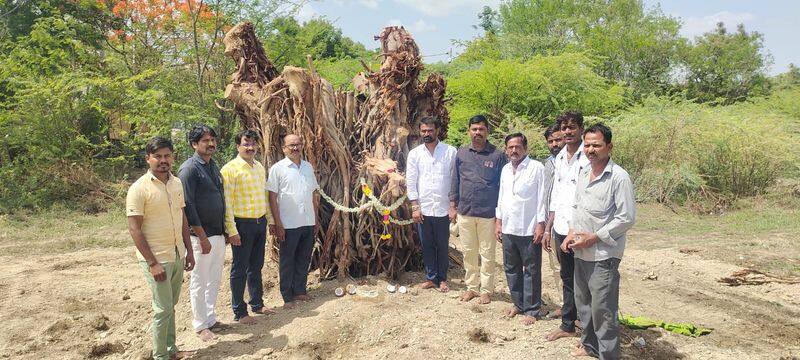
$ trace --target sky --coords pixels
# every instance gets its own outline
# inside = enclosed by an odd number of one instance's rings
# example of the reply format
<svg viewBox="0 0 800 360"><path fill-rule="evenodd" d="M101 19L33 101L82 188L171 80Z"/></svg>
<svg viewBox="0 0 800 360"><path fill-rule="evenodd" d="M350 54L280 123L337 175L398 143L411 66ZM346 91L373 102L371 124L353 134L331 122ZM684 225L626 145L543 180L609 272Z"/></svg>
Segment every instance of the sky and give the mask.
<svg viewBox="0 0 800 360"><path fill-rule="evenodd" d="M479 1L475 0L316 0L307 2L296 15L299 20L303 21L316 17L324 17L334 22L336 26L342 29L343 34L363 44L368 48L377 48L378 44L372 37L380 33L383 27L390 25L402 25L412 33L420 48L425 62L448 61L462 50L454 41L472 39L482 33L473 27L478 23L477 15L485 4L497 9L500 0ZM792 38L800 35L800 0L703 0L645 0L645 6L649 9L658 6L664 13L679 19L683 24L681 34L690 38L714 29L717 22L722 21L732 30L740 23L744 24L747 31L758 31L764 35L765 46L774 63L768 70L773 75L787 71L790 62L800 66L800 48Z"/></svg>

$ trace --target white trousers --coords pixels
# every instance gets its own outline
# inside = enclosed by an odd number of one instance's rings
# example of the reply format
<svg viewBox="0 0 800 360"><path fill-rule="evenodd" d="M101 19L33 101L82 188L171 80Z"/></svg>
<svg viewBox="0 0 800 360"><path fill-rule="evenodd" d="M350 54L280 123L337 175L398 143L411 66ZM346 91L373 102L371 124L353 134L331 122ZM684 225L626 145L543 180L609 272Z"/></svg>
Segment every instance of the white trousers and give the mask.
<svg viewBox="0 0 800 360"><path fill-rule="evenodd" d="M211 251L207 254L202 254L199 238L191 235L191 240L196 264L190 275L189 290L193 316L192 327L197 332L209 328L216 323L216 314L214 309L218 294L224 263L226 247L225 239L223 235L216 235L208 238L212 246Z"/></svg>

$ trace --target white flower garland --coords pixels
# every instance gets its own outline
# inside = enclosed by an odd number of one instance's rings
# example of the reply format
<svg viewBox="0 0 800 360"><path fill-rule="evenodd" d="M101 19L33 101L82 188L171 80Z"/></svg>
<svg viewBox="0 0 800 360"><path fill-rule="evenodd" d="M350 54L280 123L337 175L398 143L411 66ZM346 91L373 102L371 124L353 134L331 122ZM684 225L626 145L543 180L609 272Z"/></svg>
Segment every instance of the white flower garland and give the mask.
<svg viewBox="0 0 800 360"><path fill-rule="evenodd" d="M389 206L385 206L371 191L364 178L360 178L361 185L364 190L364 194L368 197L369 201L357 207L350 208L338 203L325 193L321 187L317 187L322 198L332 205L338 211L349 213L359 213L373 208L381 213L390 212L394 211L400 207L403 204L407 197L405 194L399 198ZM396 219L390 216L389 221L397 225L403 226L410 225L414 223L413 219L403 220Z"/></svg>

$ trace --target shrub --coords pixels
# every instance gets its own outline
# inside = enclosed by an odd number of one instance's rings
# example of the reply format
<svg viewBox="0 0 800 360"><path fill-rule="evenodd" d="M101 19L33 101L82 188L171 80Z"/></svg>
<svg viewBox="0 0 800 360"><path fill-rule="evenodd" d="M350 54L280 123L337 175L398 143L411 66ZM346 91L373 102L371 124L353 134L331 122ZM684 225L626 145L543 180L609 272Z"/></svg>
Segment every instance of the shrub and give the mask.
<svg viewBox="0 0 800 360"><path fill-rule="evenodd" d="M614 131L614 159L629 171L635 182L639 199L644 201L679 202L698 197L728 198L760 194L782 177L796 176L798 155L792 152L791 145L800 140L790 129L792 119L785 114L768 108L761 100L729 106L715 107L666 98L649 98L608 122Z"/></svg>

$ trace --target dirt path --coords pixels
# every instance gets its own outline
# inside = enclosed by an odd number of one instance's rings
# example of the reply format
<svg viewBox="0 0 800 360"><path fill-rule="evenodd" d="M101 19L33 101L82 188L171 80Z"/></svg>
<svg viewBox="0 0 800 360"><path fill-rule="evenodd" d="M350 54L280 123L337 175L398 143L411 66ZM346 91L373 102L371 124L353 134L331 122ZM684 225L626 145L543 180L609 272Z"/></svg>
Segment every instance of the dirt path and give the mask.
<svg viewBox="0 0 800 360"><path fill-rule="evenodd" d="M453 268L451 272L454 291L446 295L433 291L414 291L405 295L385 293L385 280L375 278L362 288L377 289L381 295L376 300L353 297L335 298L332 289L342 285L335 281L319 283L314 276L310 288L315 300L296 309L260 318L257 324L249 326L236 325L211 344L202 344L189 329L191 314L185 286L177 309L178 343L184 349L199 349L198 359L310 359L387 358L418 359L421 353L432 359L454 359L463 355L488 359L538 358L567 359L572 340L545 343L543 336L558 325L557 320L543 320L530 327L500 316L509 305L504 277L499 269L497 300L487 306L460 303L457 298L462 286L462 270ZM733 265L671 248L648 250L645 245L652 234L634 231L621 268L621 312L674 322L688 322L715 329L712 334L695 339L658 330L624 331L623 356L630 359L775 359L800 356L800 285L722 286L714 280L740 268ZM0 334L0 358L45 359L82 359L93 356L115 359L136 359L149 349L150 295L133 255L133 248L80 251L66 254L0 258L0 312L5 328ZM279 306L275 264L270 262L264 270L268 305ZM217 309L224 322L231 318L229 287L224 280ZM560 298L553 285L545 259L543 292L547 300ZM487 332L487 342L472 342L466 333L479 327ZM409 273L400 282L410 284L421 281L420 273ZM647 344L641 350L630 343L634 338L642 337ZM652 272L658 280L642 280Z"/></svg>

